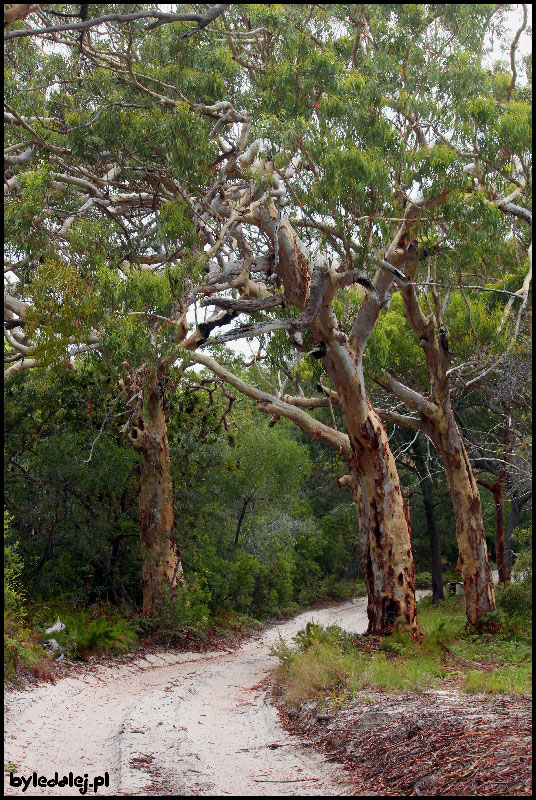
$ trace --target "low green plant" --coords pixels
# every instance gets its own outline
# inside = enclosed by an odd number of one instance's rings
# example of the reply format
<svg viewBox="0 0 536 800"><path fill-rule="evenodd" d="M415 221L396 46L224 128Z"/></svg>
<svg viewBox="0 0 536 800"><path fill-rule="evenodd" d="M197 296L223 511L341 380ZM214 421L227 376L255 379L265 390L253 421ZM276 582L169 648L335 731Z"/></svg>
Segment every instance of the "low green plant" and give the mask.
<svg viewBox="0 0 536 800"><path fill-rule="evenodd" d="M496 589L497 605L504 613L507 618L514 619L518 623L524 620L532 620L532 531L528 527L516 532L513 537L513 543L516 549L516 559L512 571L512 581L508 584L499 585Z"/></svg>
<svg viewBox="0 0 536 800"><path fill-rule="evenodd" d="M495 669L491 671L470 670L465 673L462 685L464 690L469 693L512 694L526 694L532 680L532 664L525 663L521 665L511 666L501 669Z"/></svg>
<svg viewBox="0 0 536 800"><path fill-rule="evenodd" d="M480 633L495 633L499 631L503 628L504 616L500 609L493 610L479 619L476 628Z"/></svg>
<svg viewBox="0 0 536 800"><path fill-rule="evenodd" d="M514 617L532 617L532 581L515 581L508 584L499 585L496 589L496 595L497 605L507 616Z"/></svg>
<svg viewBox="0 0 536 800"><path fill-rule="evenodd" d="M192 635L202 639L206 638L207 629L215 622L209 606L210 600L210 591L201 579L192 579L188 584L181 586L176 596L164 598L160 615L153 617L140 617L137 622L137 629L140 634L146 634L157 633L170 641L181 642Z"/></svg>
<svg viewBox="0 0 536 800"><path fill-rule="evenodd" d="M43 635L45 641L52 638L56 639L62 651L72 658L86 659L93 655L101 656L105 651L118 652L127 652L137 641L137 636L126 619L118 616L112 619L102 615L90 620L87 612L79 612L75 613L64 613L61 620L66 627L61 631Z"/></svg>
<svg viewBox="0 0 536 800"><path fill-rule="evenodd" d="M280 661L275 671L282 696L287 704L291 705L311 699L324 702L327 690L332 707L336 709L358 691L371 688L392 692L418 691L440 685L445 678L456 681L465 691L529 693L531 688L531 655L530 638L497 626L502 615L494 614L486 620L481 631L467 631L463 596L452 596L436 605L427 597L419 603L419 622L422 638L415 640L404 624L395 623L392 633L381 640L378 649L371 648L367 637L352 636L336 626L325 627L311 622L294 637L292 647L281 639L271 652ZM474 669L471 662L480 667Z"/></svg>
<svg viewBox="0 0 536 800"><path fill-rule="evenodd" d="M343 688L345 684L348 672L344 654L334 643L315 641L305 650L295 650L291 658L280 663L280 667L285 687L284 696L285 702L289 705L295 705L316 696L320 692L331 691L338 687Z"/></svg>
<svg viewBox="0 0 536 800"><path fill-rule="evenodd" d="M439 679L445 676L445 670L434 659L424 656L410 658L392 659L385 653L380 651L367 656L363 654L355 662L354 668L348 682L349 688L354 692L363 688L378 688L390 692L420 691L438 685Z"/></svg>
<svg viewBox="0 0 536 800"><path fill-rule="evenodd" d="M415 578L415 589L430 589L432 586L432 573L424 571L416 573Z"/></svg>
<svg viewBox="0 0 536 800"><path fill-rule="evenodd" d="M313 645L317 643L330 644L338 644L346 634L339 626L335 625L326 627L312 622L307 622L305 629L297 633L293 638L298 650L302 652L306 650Z"/></svg>
<svg viewBox="0 0 536 800"><path fill-rule="evenodd" d="M32 665L48 657L46 653L33 639L28 624L28 615L25 600L25 595L21 585L22 561L16 550L17 545L4 542L4 674L6 679L12 678L19 664ZM9 533L9 516L4 509L4 540Z"/></svg>

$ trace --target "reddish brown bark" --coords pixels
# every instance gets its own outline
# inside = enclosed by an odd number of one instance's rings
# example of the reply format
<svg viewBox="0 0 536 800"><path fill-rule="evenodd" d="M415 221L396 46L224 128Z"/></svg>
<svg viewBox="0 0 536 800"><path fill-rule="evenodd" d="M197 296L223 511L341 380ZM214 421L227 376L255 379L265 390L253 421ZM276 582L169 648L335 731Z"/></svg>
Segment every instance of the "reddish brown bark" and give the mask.
<svg viewBox="0 0 536 800"><path fill-rule="evenodd" d="M175 550L173 496L166 422L162 394L157 377L153 374L146 377L144 388L144 407L137 415L129 435L131 444L143 454L144 460L141 468L139 501L140 535L142 563L143 614L156 617L161 611L164 598L170 595L182 573L181 566Z"/></svg>
<svg viewBox="0 0 536 800"><path fill-rule="evenodd" d="M506 550L505 527L505 517L504 500L506 473L506 470L500 470L493 485L479 478L478 483L486 488L493 494L495 513L495 539L496 559L499 576L499 583L506 583L510 582L510 570Z"/></svg>
<svg viewBox="0 0 536 800"><path fill-rule="evenodd" d="M415 571L411 540L411 534L394 459L389 447L386 431L373 409L369 407L369 414L362 428L363 439L368 443L368 450L354 438L359 455L352 456L349 460L351 482L359 520L359 553L361 569L367 586L368 600L368 633L383 634L390 632L397 618L402 618L413 631L417 632L415 592Z"/></svg>
<svg viewBox="0 0 536 800"><path fill-rule="evenodd" d="M411 283L401 289L407 319L417 336L425 355L430 381L430 400L416 392L409 390L393 378L388 381L395 394L420 413L423 430L435 444L445 470L456 520L456 532L463 579L467 619L471 625L478 626L481 618L495 609L495 597L489 564L480 497L475 476L453 414L450 401L449 372L451 361L447 340L441 322L441 308L437 294L432 290L435 312L425 316L420 306L415 284ZM411 279L416 275L417 261L406 261L406 273Z"/></svg>
<svg viewBox="0 0 536 800"><path fill-rule="evenodd" d="M432 438L440 455L445 471L448 483L456 521L456 533L460 557L459 561L462 572L467 620L471 625L478 626L480 619L495 609L495 598L489 563L480 496L476 480L463 443L452 414L447 419L443 418L431 431Z"/></svg>

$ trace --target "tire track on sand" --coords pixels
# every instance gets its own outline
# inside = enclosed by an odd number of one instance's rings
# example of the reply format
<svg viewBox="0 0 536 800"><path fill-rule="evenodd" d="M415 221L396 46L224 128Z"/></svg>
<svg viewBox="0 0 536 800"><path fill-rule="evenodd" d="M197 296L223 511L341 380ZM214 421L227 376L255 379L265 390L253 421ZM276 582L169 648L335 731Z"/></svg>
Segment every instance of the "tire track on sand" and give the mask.
<svg viewBox="0 0 536 800"><path fill-rule="evenodd" d="M349 793L341 768L301 745L299 739L286 733L279 723L276 710L269 702L261 685L274 661L268 652L280 635L287 641L310 620L326 625L335 624L360 634L367 629L366 597L329 607L303 613L252 638L233 652L152 654L119 667L100 666L93 672L23 691L15 690L6 692L5 762L18 764L18 774L27 777L33 773L53 779L54 773L95 776L109 772L108 795L257 796L339 796ZM9 776L5 776L6 795L53 796L71 795L76 789L65 787L28 787L28 791L9 786Z"/></svg>

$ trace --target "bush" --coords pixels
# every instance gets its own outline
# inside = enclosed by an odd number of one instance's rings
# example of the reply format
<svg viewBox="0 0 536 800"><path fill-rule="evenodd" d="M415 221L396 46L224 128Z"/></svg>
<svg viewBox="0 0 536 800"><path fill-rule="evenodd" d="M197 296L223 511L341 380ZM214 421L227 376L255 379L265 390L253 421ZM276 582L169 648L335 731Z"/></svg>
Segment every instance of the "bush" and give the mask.
<svg viewBox="0 0 536 800"><path fill-rule="evenodd" d="M187 585L180 586L176 597L164 599L160 615L153 617L142 617L137 622L137 630L142 634L157 632L169 639L181 642L191 634L204 638L206 630L210 626L212 619L210 607L211 593L202 578L196 578L189 581Z"/></svg>
<svg viewBox="0 0 536 800"><path fill-rule="evenodd" d="M415 577L415 589L432 589L432 574L426 571L417 573Z"/></svg>
<svg viewBox="0 0 536 800"><path fill-rule="evenodd" d="M307 622L305 629L301 630L293 637L297 650L301 652L305 651L315 644L327 644L331 645L340 643L341 639L345 638L348 634L335 624L327 627L311 622Z"/></svg>
<svg viewBox="0 0 536 800"><path fill-rule="evenodd" d="M532 617L532 581L523 581L521 582L513 582L509 584L503 584L496 587L496 592L497 606L507 615L511 617L523 617L525 616Z"/></svg>
<svg viewBox="0 0 536 800"><path fill-rule="evenodd" d="M263 566L255 555L240 553L235 561L229 565L229 577L228 582L229 602L236 610L247 613L251 610L254 604L253 594L257 577L263 571Z"/></svg>
<svg viewBox="0 0 536 800"><path fill-rule="evenodd" d="M531 583L532 579L532 532L531 528L524 528L515 532L513 536L513 543L516 548L516 559L512 570L514 578L518 581Z"/></svg>
<svg viewBox="0 0 536 800"><path fill-rule="evenodd" d="M313 697L320 691L331 690L337 687L343 687L348 671L345 664L345 657L336 644L319 641L315 641L303 652L292 650L293 655L286 655L284 648L279 651L282 655L280 671L285 674L285 702L290 705L294 705Z"/></svg>
<svg viewBox="0 0 536 800"><path fill-rule="evenodd" d="M497 606L510 617L532 618L532 542L531 537L532 533L530 529L521 529L514 534L513 541L517 551L516 558L512 571L512 583L499 585L496 590Z"/></svg>
<svg viewBox="0 0 536 800"><path fill-rule="evenodd" d="M65 626L64 630L44 635L45 640L54 638L69 657L86 660L92 655L101 656L105 651L120 652L127 652L137 641L137 637L126 620L120 617L111 620L104 616L100 616L88 622L88 613L80 612L76 614L64 614L62 620Z"/></svg>
<svg viewBox="0 0 536 800"><path fill-rule="evenodd" d="M49 656L32 640L30 631L27 626L27 613L25 605L25 596L19 582L22 569L22 561L16 551L16 545L11 545L4 543L4 672L6 678L11 678L14 674L19 663L29 665ZM4 538L8 534L10 518L4 509Z"/></svg>

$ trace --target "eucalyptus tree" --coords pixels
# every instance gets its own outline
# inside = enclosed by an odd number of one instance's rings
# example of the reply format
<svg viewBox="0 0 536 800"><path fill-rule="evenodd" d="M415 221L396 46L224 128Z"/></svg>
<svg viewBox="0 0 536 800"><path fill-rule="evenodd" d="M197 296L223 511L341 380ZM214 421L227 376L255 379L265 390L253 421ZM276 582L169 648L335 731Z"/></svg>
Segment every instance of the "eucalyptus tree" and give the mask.
<svg viewBox="0 0 536 800"><path fill-rule="evenodd" d="M110 74L109 64L121 65L123 57L145 58L155 71L170 54L151 50L151 36L164 37L169 25L171 50L188 52L176 72L196 63L196 35L227 9L226 3L203 12L190 8L173 15L149 6L98 6L103 13L96 17L92 6L80 15L78 6L13 6L5 12L6 42L5 122L6 128L5 171L7 248L5 305L6 377L25 369L48 366L57 361L72 369L78 359L94 353L118 383L118 394L104 422L123 414L123 431L143 457L139 501L144 613L158 613L165 591L172 591L182 573L175 546L175 526L164 396L171 385L169 350L178 327L162 325L174 307L181 318L185 276L197 268L196 256L190 250L195 233L177 176L187 174L193 186L203 186L215 148L206 147L206 130L185 102L162 118L159 100L148 99ZM197 87L192 93L200 100L220 89L216 81L198 71Z"/></svg>
<svg viewBox="0 0 536 800"><path fill-rule="evenodd" d="M495 512L495 549L500 583L509 582L512 563L512 535L518 524L522 508L532 498L531 439L530 419L531 415L531 355L526 336L520 336L515 350L498 366L494 375L486 376L482 382L461 393L455 404L455 411L473 467L478 474L478 483L490 491L493 497ZM507 522L505 503L508 498L510 502L510 512Z"/></svg>
<svg viewBox="0 0 536 800"><path fill-rule="evenodd" d="M8 120L23 137L7 141L13 170L6 179L13 196L11 268L33 274L28 288L9 293L8 318L27 314L26 338L15 325L7 332L15 369L31 366L38 347L42 356L69 357L68 349L93 347L128 378L121 389L136 406L128 431L132 442L146 451L163 428L161 385L179 354L185 353L258 402L265 413L289 418L311 437L325 442L346 458L360 523L359 550L369 594L369 631L385 633L399 616L415 631L414 565L399 479L384 425L367 394L363 358L377 321L398 287L424 351L433 395L429 400L390 376L389 382L422 417L391 412L390 420L418 428L429 418L449 468L454 433L449 418L446 351L438 337L437 303L427 318L422 311L417 272L424 257L443 247L460 248L454 223L473 206L526 216L530 183L526 150L527 102L517 98L516 47L512 45L512 73L489 72L481 66L488 34L497 32L510 7L471 5L236 5L188 41L180 40L169 26L132 19L118 27L108 18L88 34L58 30L35 34L67 49L67 55L39 50L23 32L8 47L8 61L17 62L8 89ZM328 376L319 398L279 396L259 390L200 349L242 337L281 337L286 330L297 363L314 356ZM459 531L469 621L474 624L495 606L475 494L471 494L473 526ZM319 422L306 409L337 402L346 433ZM185 310L202 296L204 307L218 309L188 332ZM255 319L218 336L211 332L245 312ZM462 237L468 260L483 247L467 227ZM452 490L460 496L468 491L468 473ZM31 63L33 92L21 92ZM359 287L362 291L354 314L344 319ZM503 83L504 99L494 97L495 85ZM486 139L491 118L500 120ZM172 557L163 573L171 579Z"/></svg>
<svg viewBox="0 0 536 800"><path fill-rule="evenodd" d="M408 531L393 533L383 515L402 520L399 487L376 414L372 424L362 370L365 345L396 284L403 298L406 315L424 353L429 385L424 395L388 374L386 384L418 417L391 414L391 420L426 432L438 448L448 479L455 512L469 623L475 624L495 606L478 488L451 408L451 360L444 321L450 295L441 298L437 286L443 280L464 294L469 263L482 265L487 249L518 235L517 254L530 250L525 234L511 227L510 220L530 222L530 108L527 91L517 86L516 46L526 23L526 15L510 46L511 74L496 64L494 72L483 68L487 33L500 27L506 8L462 6L440 8L423 6L384 6L324 7L299 18L292 7L278 15L286 24L273 32L275 11L258 12L248 25L271 22L272 37L256 35L249 43L226 32L235 59L246 66L249 81L262 98L257 140L238 161L272 182L274 203L268 210L255 198L245 213L218 200L218 210L231 222L253 225L273 241L275 271L284 287L285 300L303 312L297 319L275 323L293 331L296 345L306 325L319 346L311 354L320 357L335 389L332 400L339 403L350 444L350 478L360 513L362 554L371 597L382 603L393 588L384 586L378 567L392 541L392 564L397 564ZM336 293L357 282L367 293L345 331L338 316ZM275 329L267 324L234 331L213 342ZM428 296L419 291L419 267L428 259ZM485 269L496 278L505 271L499 258L491 258ZM370 258L381 266L372 282L363 270ZM299 226L311 240L308 252L293 231ZM220 308L248 311L247 305L224 300ZM312 435L329 440L329 434L313 424ZM333 265L325 264L325 253L338 255ZM371 536L380 530L377 553ZM517 327L505 351L514 347ZM258 156L264 147L267 155L260 164ZM297 422L310 431L310 420ZM314 268L310 253L319 253Z"/></svg>

